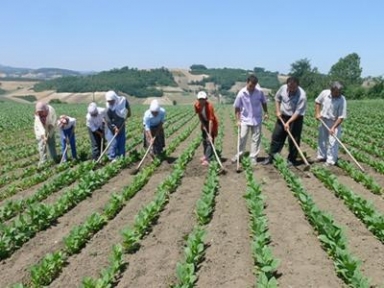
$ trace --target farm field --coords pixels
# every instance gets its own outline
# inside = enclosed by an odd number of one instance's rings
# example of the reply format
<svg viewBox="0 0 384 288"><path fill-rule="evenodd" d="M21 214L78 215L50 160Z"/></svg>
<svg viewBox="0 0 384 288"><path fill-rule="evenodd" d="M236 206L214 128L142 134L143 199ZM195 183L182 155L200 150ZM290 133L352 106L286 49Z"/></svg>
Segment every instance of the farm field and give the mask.
<svg viewBox="0 0 384 288"><path fill-rule="evenodd" d="M147 106L132 105L133 116L127 121L127 157L113 163L104 160L99 166L89 160L91 155L90 143L85 125L86 104L54 104L57 114L67 114L77 119L76 138L80 161L60 164L47 163L42 167L38 167L38 153L33 131L33 105L0 102L0 287L157 287L243 288L251 287L384 287L384 153L382 113L384 101L348 101L348 118L343 125L342 141L366 172L361 171L341 147L338 167L325 167L320 163L312 163L316 155L318 122L314 119L312 102L308 102L309 110L305 118L301 147L311 164L310 172L304 171L304 165L289 167L285 163L286 147L274 165L252 167L248 158L242 158L242 173L236 173L236 165L229 161L236 152L237 136L232 106L215 106L220 122L220 132L215 144L227 173L221 173L218 164L213 161L209 167L202 167L199 160L202 155L200 124L190 105L167 106L166 149L164 157L153 161L148 157L137 174L132 174L144 154L142 146L142 116ZM263 126L263 148L259 156L261 161L266 157L275 120L272 116ZM56 151L60 151L58 137ZM274 114L270 105L269 114Z"/></svg>

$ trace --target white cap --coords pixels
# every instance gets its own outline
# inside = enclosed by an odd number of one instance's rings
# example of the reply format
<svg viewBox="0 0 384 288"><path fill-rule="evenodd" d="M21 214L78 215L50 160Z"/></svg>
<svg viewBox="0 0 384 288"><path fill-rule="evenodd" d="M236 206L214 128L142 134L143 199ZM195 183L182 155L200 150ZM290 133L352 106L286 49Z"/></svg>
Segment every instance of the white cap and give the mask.
<svg viewBox="0 0 384 288"><path fill-rule="evenodd" d="M117 94L114 91L110 90L112 91L108 91L105 95L106 101L108 101L117 100L118 98Z"/></svg>
<svg viewBox="0 0 384 288"><path fill-rule="evenodd" d="M155 99L156 100L152 100L150 106L150 111L154 112L158 112L160 108L160 106L157 100Z"/></svg>
<svg viewBox="0 0 384 288"><path fill-rule="evenodd" d="M96 114L98 112L96 103L93 102L89 104L88 107L88 113L91 114Z"/></svg>
<svg viewBox="0 0 384 288"><path fill-rule="evenodd" d="M206 92L202 91L200 91L199 93L198 91L197 98L198 99L207 99L207 95Z"/></svg>

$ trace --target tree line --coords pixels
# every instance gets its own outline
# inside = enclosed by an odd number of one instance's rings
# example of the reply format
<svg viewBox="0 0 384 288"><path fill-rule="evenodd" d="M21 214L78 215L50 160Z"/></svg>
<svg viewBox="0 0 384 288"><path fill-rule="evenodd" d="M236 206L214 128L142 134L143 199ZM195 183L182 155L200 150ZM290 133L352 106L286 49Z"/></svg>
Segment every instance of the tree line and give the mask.
<svg viewBox="0 0 384 288"><path fill-rule="evenodd" d="M163 91L155 87L162 86L171 86L176 87L177 85L171 72L165 68L161 68L146 70L140 70L136 68L124 67L120 69L113 69L109 71L104 71L94 75L80 76L69 76L41 82L34 85L34 90L37 92L47 90L54 90L58 92L67 92L78 93L94 91L104 91L113 90L125 93L136 97L143 98L151 96L155 97L159 97L163 95Z"/></svg>

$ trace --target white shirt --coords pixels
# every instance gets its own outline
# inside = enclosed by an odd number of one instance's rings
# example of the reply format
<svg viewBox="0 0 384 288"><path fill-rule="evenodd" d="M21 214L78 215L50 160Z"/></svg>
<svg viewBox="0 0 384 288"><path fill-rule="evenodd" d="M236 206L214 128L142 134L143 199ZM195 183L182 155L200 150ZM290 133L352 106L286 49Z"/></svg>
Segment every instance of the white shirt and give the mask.
<svg viewBox="0 0 384 288"><path fill-rule="evenodd" d="M105 113L106 109L104 108L97 107L98 112L97 116L93 117L89 114L91 113L87 113L86 118L86 126L89 127L92 132L94 132L102 128L103 120L104 122Z"/></svg>
<svg viewBox="0 0 384 288"><path fill-rule="evenodd" d="M46 119L46 123L44 126L42 123L39 116L35 115L34 126L35 135L37 140L39 140L44 136L52 137L54 133L56 121L57 118L55 110L52 106L48 105L48 114ZM50 125L51 129L48 128ZM48 131L45 130L47 129Z"/></svg>
<svg viewBox="0 0 384 288"><path fill-rule="evenodd" d="M332 97L330 88L325 90L323 90L315 100L315 103L319 104L322 106L321 111L320 113L322 118L334 120L336 120L339 118L346 118L346 108L347 108L345 96L341 95L338 97Z"/></svg>
<svg viewBox="0 0 384 288"><path fill-rule="evenodd" d="M59 127L60 136L63 138L65 138L64 131L65 130L69 129L76 126L76 119L72 117L67 116L68 118L68 123L64 125L60 126Z"/></svg>

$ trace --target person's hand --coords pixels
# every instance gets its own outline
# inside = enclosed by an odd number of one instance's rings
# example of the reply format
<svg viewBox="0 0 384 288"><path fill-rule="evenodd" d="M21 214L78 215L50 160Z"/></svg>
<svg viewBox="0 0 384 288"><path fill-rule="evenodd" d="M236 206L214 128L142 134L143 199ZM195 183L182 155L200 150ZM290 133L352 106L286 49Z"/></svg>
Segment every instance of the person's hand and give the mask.
<svg viewBox="0 0 384 288"><path fill-rule="evenodd" d="M264 113L264 120L268 120L269 118L269 117L268 113Z"/></svg>
<svg viewBox="0 0 384 288"><path fill-rule="evenodd" d="M285 122L284 127L285 131L289 131L290 130L290 126L288 122Z"/></svg>
<svg viewBox="0 0 384 288"><path fill-rule="evenodd" d="M331 127L329 132L331 136L332 134L332 136L335 135L336 131L336 128L332 127Z"/></svg>
<svg viewBox="0 0 384 288"><path fill-rule="evenodd" d="M119 130L116 126L114 129L114 133L116 136L119 132Z"/></svg>
<svg viewBox="0 0 384 288"><path fill-rule="evenodd" d="M155 138L151 138L150 140L150 144L153 145L155 140Z"/></svg>
<svg viewBox="0 0 384 288"><path fill-rule="evenodd" d="M210 133L208 133L207 136L209 141L212 142L213 142L213 139Z"/></svg>
<svg viewBox="0 0 384 288"><path fill-rule="evenodd" d="M239 120L237 120L237 126L241 127L239 126L241 126L241 121Z"/></svg>
<svg viewBox="0 0 384 288"><path fill-rule="evenodd" d="M47 139L48 141L47 137L48 136L42 135L41 138L43 140L44 144L47 143Z"/></svg>

